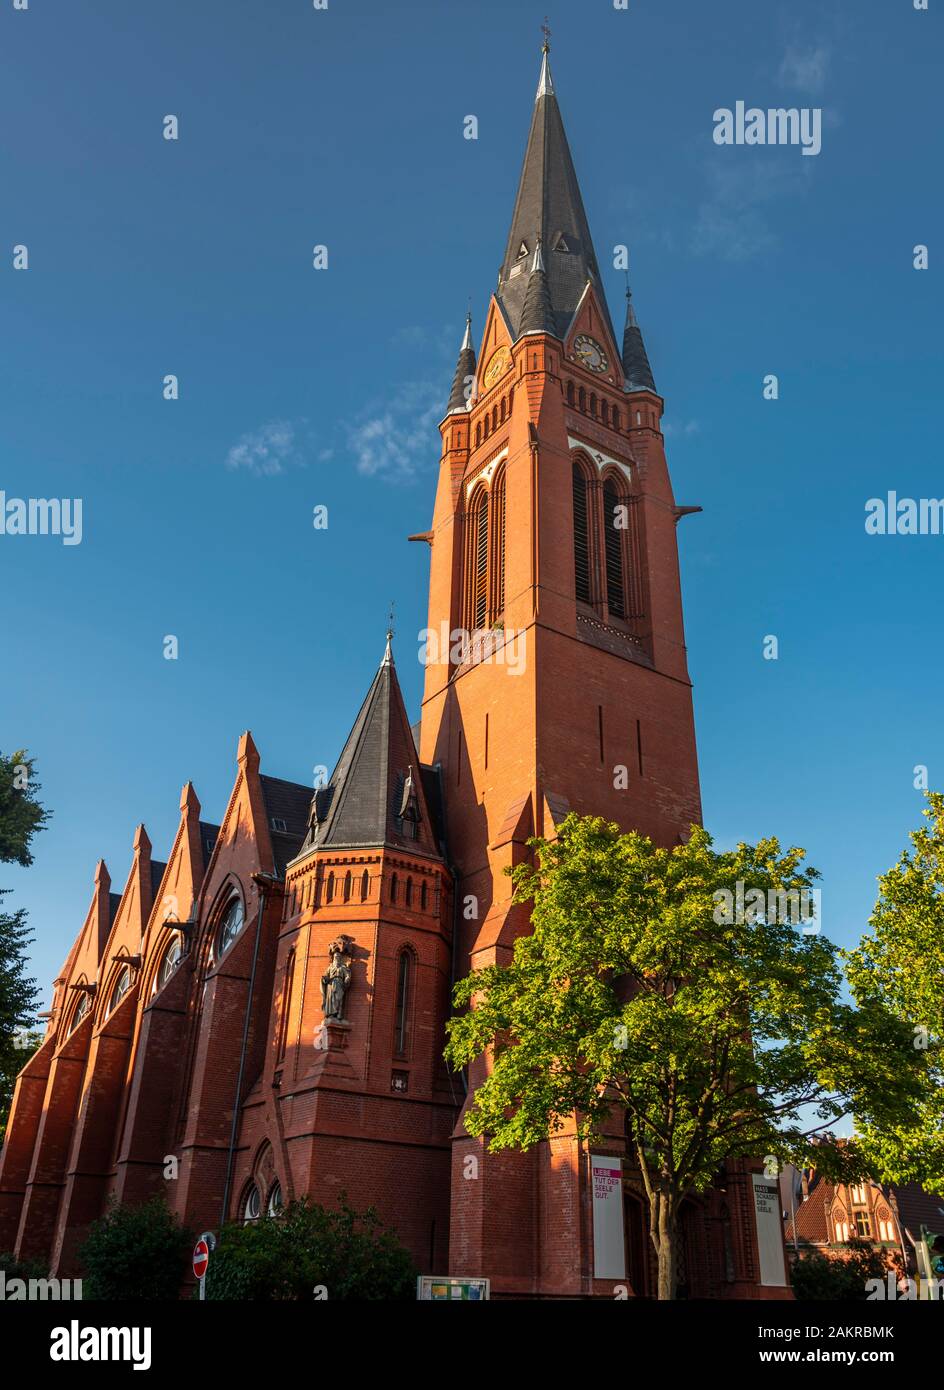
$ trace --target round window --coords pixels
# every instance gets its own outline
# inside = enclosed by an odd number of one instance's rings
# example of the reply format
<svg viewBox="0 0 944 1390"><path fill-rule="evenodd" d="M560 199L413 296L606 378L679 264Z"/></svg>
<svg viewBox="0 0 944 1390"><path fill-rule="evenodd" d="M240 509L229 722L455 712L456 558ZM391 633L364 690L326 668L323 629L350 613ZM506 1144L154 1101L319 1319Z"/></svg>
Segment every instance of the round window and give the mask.
<svg viewBox="0 0 944 1390"><path fill-rule="evenodd" d="M241 899L237 897L231 900L224 912L219 929L217 956L222 956L238 935L243 925L244 919L243 905Z"/></svg>

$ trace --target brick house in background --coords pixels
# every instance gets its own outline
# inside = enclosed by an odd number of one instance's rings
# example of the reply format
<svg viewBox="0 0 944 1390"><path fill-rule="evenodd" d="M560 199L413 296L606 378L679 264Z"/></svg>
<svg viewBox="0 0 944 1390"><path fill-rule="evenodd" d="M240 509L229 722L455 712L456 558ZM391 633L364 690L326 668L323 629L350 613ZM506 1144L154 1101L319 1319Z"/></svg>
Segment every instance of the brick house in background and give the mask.
<svg viewBox="0 0 944 1390"><path fill-rule="evenodd" d="M790 1164L784 1166L780 1181L786 1244L790 1259L815 1250L841 1259L849 1249L849 1241L867 1241L912 1277L922 1272L916 1261L915 1248L922 1237L922 1229L944 1233L944 1198L927 1192L915 1183L881 1184L871 1179L834 1184L814 1168L801 1170Z"/></svg>
<svg viewBox="0 0 944 1390"><path fill-rule="evenodd" d="M476 355L468 323L443 421L441 461L431 530L413 538L430 546L429 640L419 732L410 729L389 644L328 785L318 789L264 775L252 736L241 737L234 789L218 825L206 822L188 782L167 863L154 861L143 826L135 835L131 871L119 897L100 863L88 914L55 986L45 1041L20 1074L0 1169L0 1248L50 1261L54 1273L70 1272L84 1232L111 1196L130 1203L159 1191L192 1228L217 1228L223 1218L261 1219L298 1196L376 1205L426 1272L489 1276L495 1295L572 1297L655 1294L655 1272L642 1189L617 1118L591 1154L570 1129L526 1154L488 1155L461 1120L483 1069L452 1077L441 1061L451 982L475 967L505 961L529 923L504 871L527 857L530 835L552 836L568 810L599 814L672 846L701 818L692 700L684 637L675 526L688 510L674 501L660 428L663 408L628 292L622 339L614 331L545 51L504 261ZM691 1297L788 1297L778 1195L755 1162L735 1161L720 1175L718 1188L685 1204L679 1282ZM321 980L334 959L351 974L341 1019L325 1019Z"/></svg>

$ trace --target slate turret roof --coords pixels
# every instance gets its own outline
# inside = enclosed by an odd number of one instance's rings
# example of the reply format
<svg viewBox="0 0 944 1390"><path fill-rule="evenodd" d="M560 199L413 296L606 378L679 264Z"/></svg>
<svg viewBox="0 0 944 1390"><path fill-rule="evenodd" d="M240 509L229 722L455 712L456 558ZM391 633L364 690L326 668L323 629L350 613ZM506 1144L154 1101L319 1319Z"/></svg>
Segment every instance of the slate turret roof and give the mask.
<svg viewBox="0 0 944 1390"><path fill-rule="evenodd" d="M468 411L471 398L470 386L474 381L476 366L476 359L471 336L471 314L467 315L465 332L461 346L446 411L447 416L456 413Z"/></svg>

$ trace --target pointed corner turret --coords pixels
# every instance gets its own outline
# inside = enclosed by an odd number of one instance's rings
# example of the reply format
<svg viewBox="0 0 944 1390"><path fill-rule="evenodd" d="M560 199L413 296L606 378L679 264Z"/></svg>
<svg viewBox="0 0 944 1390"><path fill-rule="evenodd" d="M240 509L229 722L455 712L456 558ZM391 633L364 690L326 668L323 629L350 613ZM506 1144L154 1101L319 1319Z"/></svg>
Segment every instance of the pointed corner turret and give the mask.
<svg viewBox="0 0 944 1390"><path fill-rule="evenodd" d="M557 334L552 310L542 249L541 239L538 238L528 280L518 332L519 337L537 333Z"/></svg>
<svg viewBox="0 0 944 1390"><path fill-rule="evenodd" d="M471 325L471 313L467 313L466 325L447 406L446 416L458 413L464 413L470 408L476 368L476 355L472 344Z"/></svg>
<svg viewBox="0 0 944 1390"><path fill-rule="evenodd" d="M626 298L626 319L623 338L622 359L624 378L624 389L629 392L646 390L656 393L656 387L641 331L638 324L632 301L632 292L627 281Z"/></svg>

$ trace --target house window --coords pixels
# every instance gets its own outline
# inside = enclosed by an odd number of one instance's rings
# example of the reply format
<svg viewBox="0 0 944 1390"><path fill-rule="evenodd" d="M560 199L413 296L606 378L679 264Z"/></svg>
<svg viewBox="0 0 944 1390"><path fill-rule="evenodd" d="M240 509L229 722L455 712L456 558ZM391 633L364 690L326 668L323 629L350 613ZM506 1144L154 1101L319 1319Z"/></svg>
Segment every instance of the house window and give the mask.
<svg viewBox="0 0 944 1390"><path fill-rule="evenodd" d="M408 1020L410 1005L412 956L409 950L403 949L398 959L395 1028L395 1056L404 1058L407 1054Z"/></svg>
<svg viewBox="0 0 944 1390"><path fill-rule="evenodd" d="M587 604L591 604L589 524L588 486L586 477L578 464L574 462L572 474L573 496L573 523L576 597L578 601Z"/></svg>
<svg viewBox="0 0 944 1390"><path fill-rule="evenodd" d="M857 1211L854 1215L856 1233L859 1238L871 1238L871 1224L868 1212L864 1211Z"/></svg>
<svg viewBox="0 0 944 1390"><path fill-rule="evenodd" d="M233 897L226 907L222 916L217 937L217 960L221 957L238 936L244 924L244 911L242 901L239 897Z"/></svg>

